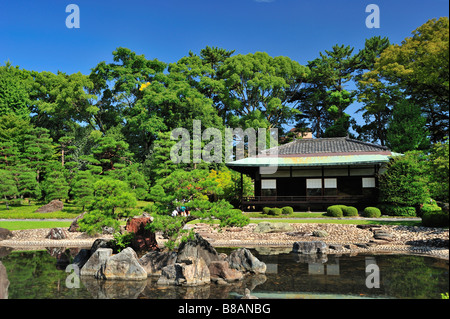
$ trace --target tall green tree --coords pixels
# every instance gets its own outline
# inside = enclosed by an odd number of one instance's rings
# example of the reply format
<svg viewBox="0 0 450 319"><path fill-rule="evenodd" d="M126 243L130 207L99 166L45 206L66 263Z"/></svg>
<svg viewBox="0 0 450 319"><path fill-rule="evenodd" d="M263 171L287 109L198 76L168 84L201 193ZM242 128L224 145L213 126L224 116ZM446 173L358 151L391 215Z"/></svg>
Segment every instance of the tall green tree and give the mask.
<svg viewBox="0 0 450 319"><path fill-rule="evenodd" d="M29 131L24 140L23 149L21 156L23 164L32 169L36 174L37 182L41 182L45 173L49 171L48 166L54 162L55 148L53 140L50 136L50 131L44 128L36 127Z"/></svg>
<svg viewBox="0 0 450 319"><path fill-rule="evenodd" d="M30 75L28 71L19 69L19 67L13 67L9 61L4 66L0 66L0 116L7 114L13 113L20 117L25 118L29 116L30 112L29 105L30 101L29 92Z"/></svg>
<svg viewBox="0 0 450 319"><path fill-rule="evenodd" d="M53 165L48 166L50 168L45 177L45 180L41 183L41 187L44 194L44 201L49 202L56 199L61 201L69 199L69 193L70 187L67 181L64 173L64 169L60 166L58 162L53 162Z"/></svg>
<svg viewBox="0 0 450 319"><path fill-rule="evenodd" d="M93 202L94 198L94 187L95 179L91 172L87 171L78 171L73 180L71 185L70 194L73 198L78 206L81 206L83 211L88 206Z"/></svg>
<svg viewBox="0 0 450 319"><path fill-rule="evenodd" d="M9 171L0 169L0 181L1 179L0 188L0 197L5 204L7 209L9 209L9 203L12 198L18 196L19 192L16 186L12 173Z"/></svg>
<svg viewBox="0 0 450 319"><path fill-rule="evenodd" d="M431 196L436 200L443 201L449 203L449 183L450 185L449 176L449 142L448 138L443 142L437 143L432 146L430 150L430 154L428 156L427 174L430 180L429 185Z"/></svg>
<svg viewBox="0 0 450 319"><path fill-rule="evenodd" d="M362 103L362 107L357 110L356 113L361 113L365 124L354 123L353 128L358 134L358 137L369 142L378 143L384 146L386 145L387 123L391 117L392 108L404 98L401 92L395 85L392 85L381 79L374 80L366 77L367 72L373 70L376 61L384 50L390 46L389 38L377 36L366 39L364 48L360 50L356 56L357 64L355 79L357 88L357 101Z"/></svg>
<svg viewBox="0 0 450 319"><path fill-rule="evenodd" d="M423 150L429 148L430 144L426 127L426 118L422 116L421 108L408 100L404 100L394 107L392 117L388 122L387 135L387 146L394 151L401 153L404 153L408 151Z"/></svg>
<svg viewBox="0 0 450 319"><path fill-rule="evenodd" d="M309 126L315 137L334 137L347 135L352 120L349 114L345 113L350 104L353 103L356 92L347 90L348 82L351 81L358 62L356 56L353 54L354 48L342 45L334 45L331 50L326 50L320 53L320 57L308 62L307 66L310 70L305 86L301 87L292 98L292 101L297 103L297 108L302 112L298 119L297 127L302 128Z"/></svg>
<svg viewBox="0 0 450 319"><path fill-rule="evenodd" d="M285 124L290 124L294 116L299 113L290 102L294 93L298 90L307 77L309 72L308 68L287 57L272 57L264 52L257 52L253 54L237 55L227 58L223 64L218 70L218 77L223 83L219 97L234 119L230 119L230 126L246 128L251 127L281 128Z"/></svg>
<svg viewBox="0 0 450 319"><path fill-rule="evenodd" d="M45 71L41 72L32 71L31 75L33 79L31 83L30 96L31 101L30 106L30 110L32 114L31 120L34 125L50 130L52 139L56 141L68 132L72 132L82 122L87 123L92 116L98 112L98 108L89 103L90 98L95 100L96 96L87 92L94 86L88 76L84 75L79 72L74 74L69 75L62 72L54 73Z"/></svg>
<svg viewBox="0 0 450 319"><path fill-rule="evenodd" d="M385 79L390 83L397 85L416 105L420 105L427 118L427 124L431 137L432 142L442 141L444 137L448 135L449 117L449 17L443 17L439 19L431 19L413 31L412 36L407 38L399 45L392 45L382 52L380 58L376 60L374 67L367 75L377 80Z"/></svg>

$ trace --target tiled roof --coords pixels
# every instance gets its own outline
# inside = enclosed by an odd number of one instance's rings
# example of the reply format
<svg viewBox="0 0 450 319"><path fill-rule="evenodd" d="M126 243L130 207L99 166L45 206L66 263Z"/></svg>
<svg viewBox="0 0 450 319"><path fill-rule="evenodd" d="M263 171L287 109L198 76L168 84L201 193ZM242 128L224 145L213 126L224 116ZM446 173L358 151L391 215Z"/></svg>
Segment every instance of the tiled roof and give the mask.
<svg viewBox="0 0 450 319"><path fill-rule="evenodd" d="M278 151L278 155L294 155L317 154L343 153L378 152L385 152L390 150L387 147L356 140L346 137L341 137L337 138L329 138L307 139L298 139L292 142L280 146L276 148ZM262 152L262 154L273 154L272 149Z"/></svg>

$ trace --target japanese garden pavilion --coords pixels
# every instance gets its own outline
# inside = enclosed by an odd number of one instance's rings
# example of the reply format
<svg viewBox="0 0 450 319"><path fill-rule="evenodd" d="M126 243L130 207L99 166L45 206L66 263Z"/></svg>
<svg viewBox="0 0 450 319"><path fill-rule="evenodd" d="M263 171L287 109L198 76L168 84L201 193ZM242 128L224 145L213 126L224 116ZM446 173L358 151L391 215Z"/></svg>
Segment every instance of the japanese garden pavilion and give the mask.
<svg viewBox="0 0 450 319"><path fill-rule="evenodd" d="M242 209L260 209L265 206L272 207L292 206L298 209L323 209L330 205L337 204L351 205L362 208L366 206L376 204L378 191L378 176L392 157L400 154L392 152L386 147L345 137L338 138L301 138L294 141L262 152L258 155L227 163L228 167L243 174L250 176L254 182L255 196L247 197L240 196Z"/></svg>

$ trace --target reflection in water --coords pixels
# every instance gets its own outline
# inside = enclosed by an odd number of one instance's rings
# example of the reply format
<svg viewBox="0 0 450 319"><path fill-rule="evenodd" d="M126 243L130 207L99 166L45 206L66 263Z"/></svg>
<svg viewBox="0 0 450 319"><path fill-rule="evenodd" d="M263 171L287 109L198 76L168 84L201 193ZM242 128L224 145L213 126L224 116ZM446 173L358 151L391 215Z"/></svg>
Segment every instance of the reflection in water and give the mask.
<svg viewBox="0 0 450 319"><path fill-rule="evenodd" d="M381 298L440 298L441 293L449 291L448 261L428 257L407 255L321 255L313 256L290 253L289 250L273 249L260 249L252 250L253 254L267 265L266 275L247 275L243 281L225 285L212 284L196 287L160 286L156 284L158 277L150 277L145 281L106 281L82 277L78 288L67 288L66 281L68 274L65 270L80 249L53 248L39 251L3 251L0 260L0 297L18 299L26 298L39 299L47 298L96 299L228 299L244 295L245 288L251 289L252 295L262 298L350 298L360 297ZM231 249L217 249L221 252L230 253Z"/></svg>

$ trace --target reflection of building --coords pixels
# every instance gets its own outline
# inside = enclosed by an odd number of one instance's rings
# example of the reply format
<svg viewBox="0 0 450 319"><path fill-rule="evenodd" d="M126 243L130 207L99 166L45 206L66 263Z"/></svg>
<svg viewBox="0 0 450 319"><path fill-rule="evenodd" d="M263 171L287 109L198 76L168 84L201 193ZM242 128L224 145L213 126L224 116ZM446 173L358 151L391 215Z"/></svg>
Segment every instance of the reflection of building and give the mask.
<svg viewBox="0 0 450 319"><path fill-rule="evenodd" d="M387 147L355 140L347 137L340 138L322 138L318 139L308 138L297 139L292 142L265 151L254 157L250 157L227 163L227 167L252 177L255 183L255 196L242 198L243 210L250 207L261 208L265 206L288 206L308 208L317 206L323 208L331 204L346 204L358 206L374 204L376 200L378 183L377 176L385 163L393 156L401 154L391 152Z"/></svg>

